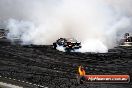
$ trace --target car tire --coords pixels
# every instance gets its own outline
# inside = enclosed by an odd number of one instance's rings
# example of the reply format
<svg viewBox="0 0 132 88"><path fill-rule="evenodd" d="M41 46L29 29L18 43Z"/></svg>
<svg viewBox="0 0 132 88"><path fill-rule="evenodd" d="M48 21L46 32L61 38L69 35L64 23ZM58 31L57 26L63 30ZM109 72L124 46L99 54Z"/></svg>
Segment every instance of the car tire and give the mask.
<svg viewBox="0 0 132 88"><path fill-rule="evenodd" d="M57 48L57 44L55 43L53 43L53 48L56 49Z"/></svg>
<svg viewBox="0 0 132 88"><path fill-rule="evenodd" d="M65 48L66 53L67 52L71 52L71 49L69 48Z"/></svg>

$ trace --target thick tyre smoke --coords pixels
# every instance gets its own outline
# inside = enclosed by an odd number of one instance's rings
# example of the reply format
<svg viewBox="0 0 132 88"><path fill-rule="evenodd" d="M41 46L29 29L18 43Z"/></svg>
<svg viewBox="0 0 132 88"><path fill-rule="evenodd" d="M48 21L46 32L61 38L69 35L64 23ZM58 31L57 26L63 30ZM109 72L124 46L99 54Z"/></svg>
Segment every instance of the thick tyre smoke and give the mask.
<svg viewBox="0 0 132 88"><path fill-rule="evenodd" d="M8 30L9 30L8 37L9 39L13 40L15 36L16 37L19 38L22 42L22 44L32 44L43 45L47 45L51 44L59 38L62 37L66 38L69 37L74 38L81 42L82 42L82 49L78 50L81 52L98 52L103 53L109 51L107 50L114 47L118 44L116 42L118 38L119 40L120 35L118 34L122 34L121 35L125 32L130 32L131 30L131 20L132 14L130 10L131 3L132 1L130 0L122 0L118 1L110 0L53 0L26 0L28 1L22 0L1 0L0 2L0 6L1 14L0 12L1 21L5 23L1 24L3 23L0 24Z"/></svg>

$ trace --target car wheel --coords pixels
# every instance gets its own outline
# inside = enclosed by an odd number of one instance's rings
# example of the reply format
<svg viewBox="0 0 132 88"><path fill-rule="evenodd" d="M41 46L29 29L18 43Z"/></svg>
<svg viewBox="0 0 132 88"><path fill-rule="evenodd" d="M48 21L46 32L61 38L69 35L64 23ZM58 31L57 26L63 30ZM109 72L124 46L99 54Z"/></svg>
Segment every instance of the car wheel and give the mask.
<svg viewBox="0 0 132 88"><path fill-rule="evenodd" d="M53 48L56 49L57 45L56 43L53 43Z"/></svg>
<svg viewBox="0 0 132 88"><path fill-rule="evenodd" d="M71 52L71 49L69 48L65 48L66 53L67 52Z"/></svg>

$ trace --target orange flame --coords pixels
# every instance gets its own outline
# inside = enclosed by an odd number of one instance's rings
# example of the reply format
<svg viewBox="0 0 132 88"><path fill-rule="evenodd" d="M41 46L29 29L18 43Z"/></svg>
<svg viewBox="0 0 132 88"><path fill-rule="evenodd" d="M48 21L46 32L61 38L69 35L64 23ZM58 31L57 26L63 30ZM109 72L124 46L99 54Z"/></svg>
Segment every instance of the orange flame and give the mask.
<svg viewBox="0 0 132 88"><path fill-rule="evenodd" d="M82 76L86 75L86 73L83 67L81 66L79 66L78 71L80 76Z"/></svg>

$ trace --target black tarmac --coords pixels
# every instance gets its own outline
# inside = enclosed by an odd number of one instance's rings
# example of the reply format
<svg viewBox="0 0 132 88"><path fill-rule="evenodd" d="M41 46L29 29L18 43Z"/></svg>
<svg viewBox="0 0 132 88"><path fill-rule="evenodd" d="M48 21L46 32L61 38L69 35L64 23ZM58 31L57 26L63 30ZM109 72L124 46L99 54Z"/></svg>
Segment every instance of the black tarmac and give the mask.
<svg viewBox="0 0 132 88"><path fill-rule="evenodd" d="M88 84L88 83L80 85L77 82L76 76L78 72L78 66L82 64L85 68L87 74L97 74L95 75L104 74L123 74L130 75L132 79L132 47L117 47L113 49L109 50L109 53L102 53L98 54L94 53L66 53L58 51L53 49L52 46L27 46L15 45L0 43L0 77L1 75L0 81L9 82L18 85L24 86L24 88L40 88L44 87L53 88L132 88L132 82L125 84ZM37 85L42 85L40 86L35 86ZM28 82L29 83L31 84L29 86Z"/></svg>

